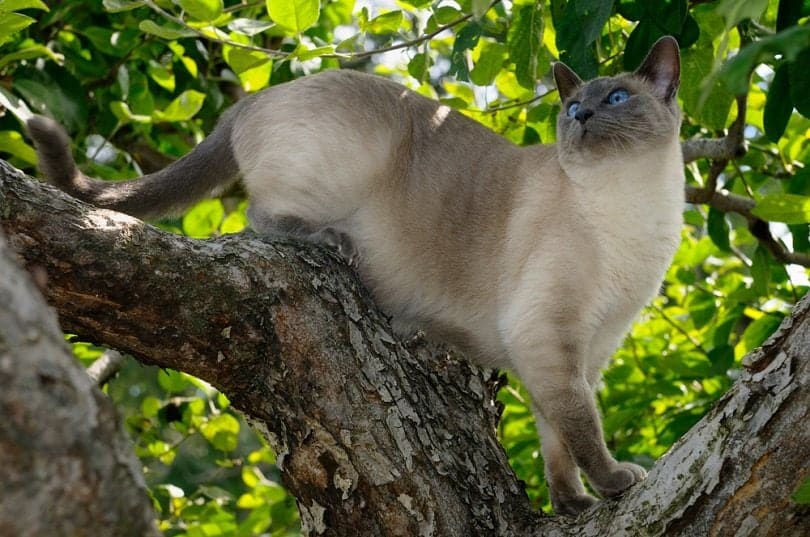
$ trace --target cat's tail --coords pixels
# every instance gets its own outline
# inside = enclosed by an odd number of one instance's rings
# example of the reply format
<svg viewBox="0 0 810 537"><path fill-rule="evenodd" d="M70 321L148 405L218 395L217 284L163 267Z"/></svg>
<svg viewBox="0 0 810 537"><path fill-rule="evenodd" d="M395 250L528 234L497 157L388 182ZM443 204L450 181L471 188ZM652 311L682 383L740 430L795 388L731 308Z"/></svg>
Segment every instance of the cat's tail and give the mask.
<svg viewBox="0 0 810 537"><path fill-rule="evenodd" d="M139 218L158 217L177 213L238 179L239 169L230 142L231 121L223 120L211 134L189 153L160 171L129 181L114 182L97 180L86 176L78 169L72 155L70 138L60 124L43 116L35 116L27 121L27 132L34 142L41 170L47 180L72 196L97 206L123 212Z"/></svg>

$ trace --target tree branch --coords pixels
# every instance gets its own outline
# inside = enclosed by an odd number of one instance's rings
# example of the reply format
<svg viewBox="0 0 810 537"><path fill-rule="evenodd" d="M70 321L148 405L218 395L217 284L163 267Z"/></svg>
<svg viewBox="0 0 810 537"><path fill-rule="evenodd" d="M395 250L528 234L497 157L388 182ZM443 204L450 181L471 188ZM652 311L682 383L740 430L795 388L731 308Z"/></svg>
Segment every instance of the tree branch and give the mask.
<svg viewBox="0 0 810 537"><path fill-rule="evenodd" d="M773 236L768 223L752 214L752 210L755 206L755 201L723 191L717 191L717 180L730 161L742 157L747 151L744 135L747 101L747 93L736 97L738 114L725 136L717 139L693 139L682 142L684 164L702 158L707 158L713 160L704 187L686 186L685 198L687 202L695 204L706 204L724 212L734 212L746 218L750 231L767 250L781 263L794 264L810 267L810 255L798 252L792 252Z"/></svg>
<svg viewBox="0 0 810 537"><path fill-rule="evenodd" d="M484 536L501 535L704 535L732 535L755 528L778 528L781 536L810 532L810 520L787 498L810 471L810 428L803 427L810 395L810 360L806 352L810 335L810 298L805 298L782 328L749 363L751 368L710 413L653 467L648 478L617 500L603 501L576 519L543 517L533 512L494 435L497 416L490 375L425 345L410 349L399 344L353 274L320 248L285 241L265 242L247 235L197 241L168 234L121 214L91 208L49 187L31 182L0 162L0 222L26 263L46 267L49 277L48 298L60 313L64 329L127 352L141 361L182 370L202 378L221 389L275 447L286 486L298 499L303 521L311 534Z"/></svg>
<svg viewBox="0 0 810 537"><path fill-rule="evenodd" d="M720 138L699 138L682 141L683 163L689 163L700 158L706 158L712 160L727 161L741 157L747 152L744 135L747 101L747 94L736 96L737 112L737 117L730 127L726 135Z"/></svg>

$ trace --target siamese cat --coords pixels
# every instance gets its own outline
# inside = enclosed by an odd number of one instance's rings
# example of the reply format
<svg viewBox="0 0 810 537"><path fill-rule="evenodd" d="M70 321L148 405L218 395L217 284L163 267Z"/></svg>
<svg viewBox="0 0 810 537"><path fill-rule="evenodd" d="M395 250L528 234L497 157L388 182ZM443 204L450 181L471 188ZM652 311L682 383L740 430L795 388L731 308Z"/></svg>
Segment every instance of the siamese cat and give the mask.
<svg viewBox="0 0 810 537"><path fill-rule="evenodd" d="M400 334L420 328L429 336L453 343L480 365L513 369L531 393L553 507L558 513L577 514L597 500L584 490L580 469L599 496L615 497L646 476L643 467L613 459L606 446L593 396L601 371L643 306L656 294L680 239L684 180L679 134L680 113L676 98L680 71L679 49L674 38L665 37L656 42L638 71L584 82L563 63L554 64L553 73L561 100L556 144L519 147L445 105L419 95L390 80L347 70L328 71L282 84L240 100L224 114L212 134L187 155L161 171L126 182L104 182L84 176L75 165L66 132L52 120L36 116L27 123L45 178L80 200L146 219L176 212L241 178L250 196L250 225L261 235L290 234L337 248L354 266Z"/></svg>

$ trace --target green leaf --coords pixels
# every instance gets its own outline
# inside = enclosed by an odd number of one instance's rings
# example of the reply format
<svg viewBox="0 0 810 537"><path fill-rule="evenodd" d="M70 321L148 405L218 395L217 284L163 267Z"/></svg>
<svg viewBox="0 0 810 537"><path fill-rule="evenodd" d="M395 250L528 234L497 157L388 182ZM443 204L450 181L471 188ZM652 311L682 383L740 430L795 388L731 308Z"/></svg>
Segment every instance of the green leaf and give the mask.
<svg viewBox="0 0 810 537"><path fill-rule="evenodd" d="M520 6L514 14L507 36L507 44L510 58L515 64L515 74L519 83L525 88L534 89L538 72L538 58L542 41L544 27L541 9L542 3L537 3L532 5Z"/></svg>
<svg viewBox="0 0 810 537"><path fill-rule="evenodd" d="M15 92L24 98L32 107L40 112L49 114L71 131L77 130L86 124L88 113L88 97L85 89L72 73L60 66L52 62L47 62L44 69L39 69L31 67L17 69L14 74L15 79L13 85Z"/></svg>
<svg viewBox="0 0 810 537"><path fill-rule="evenodd" d="M430 61L430 59L428 55L424 53L418 53L408 62L408 73L419 81L424 81L427 77Z"/></svg>
<svg viewBox="0 0 810 537"><path fill-rule="evenodd" d="M471 10L474 18L479 19L483 17L486 13L490 5L490 0L471 0Z"/></svg>
<svg viewBox="0 0 810 537"><path fill-rule="evenodd" d="M769 314L765 314L751 323L744 332L742 338L742 343L744 347L744 352L749 352L764 343L767 339L776 329L780 325L782 318L779 316Z"/></svg>
<svg viewBox="0 0 810 537"><path fill-rule="evenodd" d="M734 363L734 351L732 347L728 345L721 345L709 351L708 356L712 364L712 373L720 375L725 375L727 371L733 367Z"/></svg>
<svg viewBox="0 0 810 537"><path fill-rule="evenodd" d="M804 479L804 480L791 495L791 499L796 503L802 505L806 505L810 504L810 477L809 477Z"/></svg>
<svg viewBox="0 0 810 537"><path fill-rule="evenodd" d="M810 45L798 54L795 59L788 64L789 88L790 99L798 112L804 116L810 118L810 68Z"/></svg>
<svg viewBox="0 0 810 537"><path fill-rule="evenodd" d="M221 451L226 452L233 451L238 446L239 421L230 414L222 414L207 421L200 427L200 431L203 437L210 442L212 446Z"/></svg>
<svg viewBox="0 0 810 537"><path fill-rule="evenodd" d="M222 49L225 60L238 76L243 87L247 91L255 91L263 88L268 85L272 68L272 62L268 55L264 53L230 46L226 46Z"/></svg>
<svg viewBox="0 0 810 537"><path fill-rule="evenodd" d="M146 396L141 403L141 413L147 418L155 417L163 406L162 400L152 396Z"/></svg>
<svg viewBox="0 0 810 537"><path fill-rule="evenodd" d="M239 233L249 226L248 220L244 211L240 210L241 211L234 211L227 215L220 227L220 232L223 234Z"/></svg>
<svg viewBox="0 0 810 537"><path fill-rule="evenodd" d="M158 62L151 59L147 67L147 72L152 79L159 85L170 92L174 92L176 85L175 75L165 66Z"/></svg>
<svg viewBox="0 0 810 537"><path fill-rule="evenodd" d="M0 85L0 105L13 113L15 117L23 123L33 115L26 102L14 95L8 90Z"/></svg>
<svg viewBox="0 0 810 537"><path fill-rule="evenodd" d="M202 93L194 90L185 90L182 94L172 101L166 109L162 111L155 111L153 117L156 121L165 122L169 122L186 121L192 118L201 108L206 96Z"/></svg>
<svg viewBox="0 0 810 537"><path fill-rule="evenodd" d="M725 252L731 252L729 237L729 226L725 219L725 214L717 209L710 207L707 220L707 227L708 233L713 243L721 250Z"/></svg>
<svg viewBox="0 0 810 537"><path fill-rule="evenodd" d="M17 158L29 164L33 165L37 163L37 158L34 149L24 141L22 135L16 131L0 131L0 152L8 153Z"/></svg>
<svg viewBox="0 0 810 537"><path fill-rule="evenodd" d="M183 231L187 236L197 238L207 238L214 234L219 228L223 220L225 213L222 203L219 199L208 199L199 203L184 215L182 223Z"/></svg>
<svg viewBox="0 0 810 537"><path fill-rule="evenodd" d="M726 29L731 29L740 22L746 19L757 19L765 10L768 4L768 0L721 0L717 6L716 11L723 16L726 24Z"/></svg>
<svg viewBox="0 0 810 537"><path fill-rule="evenodd" d="M19 13L0 13L0 44L8 40L9 37L14 34L34 23L35 19Z"/></svg>
<svg viewBox="0 0 810 537"><path fill-rule="evenodd" d="M273 22L242 18L236 18L228 23L227 28L233 32L251 37L259 34L274 26Z"/></svg>
<svg viewBox="0 0 810 537"><path fill-rule="evenodd" d="M16 62L21 60L32 59L37 57L46 56L54 61L58 61L58 57L49 49L43 45L35 45L33 46L24 48L11 53L4 56L0 57L0 69L13 62Z"/></svg>
<svg viewBox="0 0 810 537"><path fill-rule="evenodd" d="M584 79L588 79L596 77L598 73L598 62L593 44L601 34L604 25L610 16L613 5L613 0L574 0L567 2L560 0L551 1L552 15L556 32L556 44L561 53L560 58L580 76Z"/></svg>
<svg viewBox="0 0 810 537"><path fill-rule="evenodd" d="M158 383L167 393L182 393L192 385L190 383L182 373L172 370L160 370L158 374Z"/></svg>
<svg viewBox="0 0 810 537"><path fill-rule="evenodd" d="M203 21L212 21L216 19L222 14L223 8L223 0L176 0L182 8L194 18Z"/></svg>
<svg viewBox="0 0 810 537"><path fill-rule="evenodd" d="M752 261L751 272L753 280L753 290L760 296L767 296L769 283L771 278L771 257L767 251L759 244L754 253Z"/></svg>
<svg viewBox="0 0 810 537"><path fill-rule="evenodd" d="M793 249L797 252L810 252L810 225L806 224L801 224L799 225L790 225L788 226L793 238Z"/></svg>
<svg viewBox="0 0 810 537"><path fill-rule="evenodd" d="M779 0L776 23L776 30L780 31L796 24L802 16L802 11L806 0Z"/></svg>
<svg viewBox="0 0 810 537"><path fill-rule="evenodd" d="M666 34L651 20L645 20L640 21L633 30L628 38L623 57L623 65L625 69L629 71L634 70L640 66L651 46L656 40Z"/></svg>
<svg viewBox="0 0 810 537"><path fill-rule="evenodd" d="M451 57L451 65L448 74L453 75L459 80L464 81L469 81L469 71L467 61L467 51L475 47L481 35L482 27L476 23L471 23L464 26L457 34L453 46Z"/></svg>
<svg viewBox="0 0 810 537"><path fill-rule="evenodd" d="M50 11L47 5L40 0L3 0L0 4L0 13L5 12L19 11L25 9L35 9L47 11Z"/></svg>
<svg viewBox="0 0 810 537"><path fill-rule="evenodd" d="M778 55L789 61L794 60L802 51L810 46L810 26L796 26L748 44L722 66L719 75L729 89L736 94L742 94L748 91L748 77L755 67L761 63L772 61Z"/></svg>
<svg viewBox="0 0 810 537"><path fill-rule="evenodd" d="M142 6L144 4L143 0L103 0L103 6L108 12L115 13L132 10Z"/></svg>
<svg viewBox="0 0 810 537"><path fill-rule="evenodd" d="M151 116L147 115L134 114L129 107L127 103L120 101L114 101L110 103L110 109L117 119L123 124L131 122L147 124L152 122Z"/></svg>
<svg viewBox="0 0 810 537"><path fill-rule="evenodd" d="M715 299L712 294L703 292L695 292L688 296L685 304L689 311L690 318L695 327L699 329L705 326L715 317L717 310Z"/></svg>
<svg viewBox="0 0 810 537"><path fill-rule="evenodd" d="M142 20L138 26L141 31L158 36L166 40L174 40L186 37L195 36L195 33L172 23L168 23L164 25L159 25L151 20Z"/></svg>
<svg viewBox="0 0 810 537"><path fill-rule="evenodd" d="M763 120L765 132L768 139L775 143L781 138L786 128L793 110L793 104L790 93L790 82L788 74L788 64L782 64L776 70L768 90L767 99L764 110L764 115Z"/></svg>
<svg viewBox="0 0 810 537"><path fill-rule="evenodd" d="M679 92L683 102L685 112L710 128L716 130L725 128L728 116L734 96L719 79L711 76L714 59L714 51L709 24L705 19L701 18L700 23L700 36L696 46L683 50L681 67L682 79Z"/></svg>
<svg viewBox="0 0 810 537"><path fill-rule="evenodd" d="M296 35L301 33L313 25L318 19L320 8L320 4L319 0L266 0L266 4L269 15L281 28L291 35Z"/></svg>
<svg viewBox="0 0 810 537"><path fill-rule="evenodd" d="M294 54L300 61L304 61L319 57L328 54L332 54L335 50L333 46L329 45L312 48L307 48L302 42L295 50Z"/></svg>
<svg viewBox="0 0 810 537"><path fill-rule="evenodd" d="M475 63L474 67L470 73L470 78L472 82L480 86L487 86L493 83L497 75L503 67L507 52L507 47L500 43L489 41L484 41L481 52L478 59Z"/></svg>
<svg viewBox="0 0 810 537"><path fill-rule="evenodd" d="M810 197L800 195L779 193L777 194L769 194L758 200L756 205L751 212L756 216L765 220L783 222L789 224L795 224L810 223Z"/></svg>
<svg viewBox="0 0 810 537"><path fill-rule="evenodd" d="M396 10L398 11L391 11L380 15L366 22L361 21L360 28L363 31L373 34L385 34L396 33L400 28L404 20L402 11Z"/></svg>

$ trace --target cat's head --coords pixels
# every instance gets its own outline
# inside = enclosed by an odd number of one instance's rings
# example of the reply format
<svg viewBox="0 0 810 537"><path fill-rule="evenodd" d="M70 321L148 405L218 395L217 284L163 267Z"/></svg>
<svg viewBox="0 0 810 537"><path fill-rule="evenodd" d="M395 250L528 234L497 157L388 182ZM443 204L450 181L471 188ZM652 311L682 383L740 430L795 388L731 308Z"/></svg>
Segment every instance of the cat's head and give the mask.
<svg viewBox="0 0 810 537"><path fill-rule="evenodd" d="M643 63L635 72L583 82L571 69L562 63L554 63L553 72L562 103L562 108L557 121L557 140L560 158L569 162L630 156L640 151L648 151L678 136L680 117L676 96L679 83L680 65L679 49L674 37L663 37L654 44Z"/></svg>

